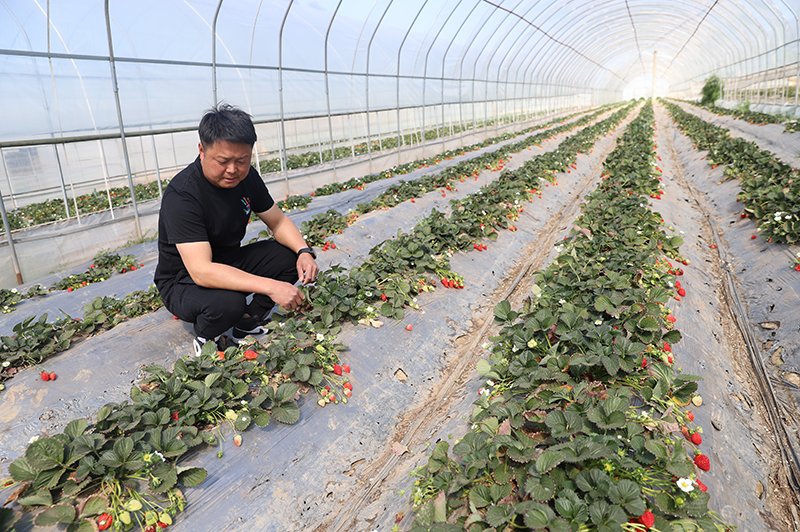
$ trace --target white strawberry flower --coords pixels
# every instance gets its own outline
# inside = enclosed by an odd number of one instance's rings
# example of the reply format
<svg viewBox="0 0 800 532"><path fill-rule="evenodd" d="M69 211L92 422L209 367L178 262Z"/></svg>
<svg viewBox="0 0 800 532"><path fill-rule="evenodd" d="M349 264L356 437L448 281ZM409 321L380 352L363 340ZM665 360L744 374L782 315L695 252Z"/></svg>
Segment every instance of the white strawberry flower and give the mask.
<svg viewBox="0 0 800 532"><path fill-rule="evenodd" d="M368 297L372 297L372 292L367 291L366 293L365 291L365 296Z"/></svg>
<svg viewBox="0 0 800 532"><path fill-rule="evenodd" d="M694 489L693 483L692 479L688 478L680 478L677 482L678 487L684 492L688 493L693 491Z"/></svg>
<svg viewBox="0 0 800 532"><path fill-rule="evenodd" d="M39 440L40 438L40 436L39 435L35 435L29 439L28 443L31 444Z"/></svg>
<svg viewBox="0 0 800 532"><path fill-rule="evenodd" d="M320 342L324 341L324 335L319 333L316 336L317 341L321 341Z"/></svg>
<svg viewBox="0 0 800 532"><path fill-rule="evenodd" d="M10 365L10 361L4 361L2 364L3 367L9 367Z"/></svg>
<svg viewBox="0 0 800 532"><path fill-rule="evenodd" d="M599 320L595 320L594 324L600 326L598 325L602 325L602 320L598 319Z"/></svg>

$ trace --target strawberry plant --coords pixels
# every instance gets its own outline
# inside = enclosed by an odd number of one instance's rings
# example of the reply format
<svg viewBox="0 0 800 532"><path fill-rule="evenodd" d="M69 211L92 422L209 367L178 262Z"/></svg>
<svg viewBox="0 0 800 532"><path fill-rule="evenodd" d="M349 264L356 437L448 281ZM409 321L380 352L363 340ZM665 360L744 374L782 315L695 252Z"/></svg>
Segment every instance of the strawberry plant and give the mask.
<svg viewBox="0 0 800 532"><path fill-rule="evenodd" d="M731 116L748 122L753 125L761 125L786 123L786 127L783 133L793 131L789 126L794 122L787 122L785 116L749 110L749 102L743 106L739 106L729 109L715 105L716 98L709 103L701 102L700 103L689 100L677 100L703 109L719 116Z"/></svg>
<svg viewBox="0 0 800 532"><path fill-rule="evenodd" d="M98 297L86 304L83 318L62 317L50 322L47 313L39 317L33 316L27 318L13 327L13 336L0 336L0 384L11 378L20 369L38 364L57 353L68 349L74 339L112 328L125 320L151 312L162 306L160 296L154 286L147 291L135 291L121 299L106 297L102 298Z"/></svg>
<svg viewBox="0 0 800 532"><path fill-rule="evenodd" d="M715 514L707 509L708 494L701 488L694 465L706 470L708 458L692 460L683 439L673 436L690 418L678 407L693 398L699 377L680 374L667 360L681 335L667 319L668 287L662 262L679 259L680 237L667 235L659 226L660 216L647 209L645 195L659 182L652 165L654 155L652 110L647 104L606 162L603 182L589 197L571 235L553 264L536 274L533 294L517 311L505 300L495 307L495 322L503 328L494 339L489 359L478 362L478 373L487 380L472 411L472 429L452 447L440 441L426 465L417 471L411 497L416 516L412 531L509 529L564 530L621 530L630 522L669 531L672 523L717 530Z"/></svg>
<svg viewBox="0 0 800 532"><path fill-rule="evenodd" d="M231 422L234 431L242 431L252 424L264 425L272 418L289 424L299 420L299 411L292 400L298 390L314 389L327 402L345 401L352 393L348 364L340 365L338 353L345 348L336 341L340 321L349 320L377 326L377 312L400 320L405 306L416 307L415 295L431 289L434 281L425 275L449 270L449 257L457 248L451 244L454 231L467 231L469 236L458 241L467 250L470 241L492 237L536 190L542 177L551 177L553 161L543 157L544 170L531 163L517 173L503 171L497 182L456 204L450 219L435 211L409 234L402 234L375 247L365 264L346 273L336 266L320 275L316 286L307 288L307 305L290 313L281 308L269 327L272 333L266 347L254 341L219 353L213 342L206 343L199 358L179 360L171 371L157 365L145 368L146 377L132 390L130 401L108 404L97 413L94 426L81 419L68 424L65 433L33 442L10 469L14 482L18 484L17 499L26 510L38 509L34 522L39 525L68 524L73 530L117 526L128 528L137 524L143 529L166 526L186 504L179 486L191 487L203 481L206 472L199 468L182 468L176 463L191 447L220 444L219 424ZM114 325L126 317L150 311L160 304L153 289L151 299L136 293L127 299L97 298L88 305L82 321L68 317L49 324L44 316L34 323L33 317L10 338L3 337L2 357L17 352L15 368L36 356L40 361L70 342L71 337ZM628 107L574 136L571 161L565 149L557 157L563 165L571 164L577 151L615 126L629 112Z"/></svg>
<svg viewBox="0 0 800 532"><path fill-rule="evenodd" d="M96 282L101 282L105 280L115 273L124 273L128 271L134 271L141 266L136 260L133 255L128 255L122 256L101 250L93 259L93 263L85 272L77 274L71 274L57 282L51 288L51 290L63 290L72 291Z"/></svg>
<svg viewBox="0 0 800 532"><path fill-rule="evenodd" d="M697 148L708 150L708 164L714 167L721 164L728 165L725 170L725 177L739 179L742 190L738 197L744 207L743 216L754 218L764 241L779 243L796 243L800 237L800 171L782 162L770 152L762 149L752 142L730 137L728 130L714 126L685 111L675 104L665 103L668 110L682 132L692 140Z"/></svg>
<svg viewBox="0 0 800 532"><path fill-rule="evenodd" d="M65 219L67 215L63 199L51 199L15 209L8 214L12 230ZM118 207L131 202L129 188L125 186L112 188L105 192L96 191L74 198L68 197L67 202L70 216L82 215L107 209L111 206ZM137 201L143 201L159 197L158 183L154 181L150 183L133 185ZM162 187L167 185L169 180L162 180ZM5 227L0 223L0 232L5 231ZM77 203L77 214L75 209Z"/></svg>
<svg viewBox="0 0 800 532"><path fill-rule="evenodd" d="M308 196L293 195L289 197L284 200L277 202L280 209L284 211L290 211L295 209L304 210L306 209L307 205L311 202L312 198Z"/></svg>
<svg viewBox="0 0 800 532"><path fill-rule="evenodd" d="M15 306L21 301L30 298L44 295L47 293L47 289L40 285L31 286L24 294L15 288L11 289L0 289L0 309L4 314L12 312L16 310Z"/></svg>

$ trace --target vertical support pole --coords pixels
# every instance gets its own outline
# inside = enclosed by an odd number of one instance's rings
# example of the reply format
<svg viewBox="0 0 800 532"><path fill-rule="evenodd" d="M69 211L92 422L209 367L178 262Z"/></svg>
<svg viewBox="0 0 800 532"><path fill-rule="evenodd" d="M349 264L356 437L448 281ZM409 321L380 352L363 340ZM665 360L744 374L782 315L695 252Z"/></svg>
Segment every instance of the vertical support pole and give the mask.
<svg viewBox="0 0 800 532"><path fill-rule="evenodd" d="M655 108L656 91L657 69L656 71L657 65L657 51L654 51L653 62L653 69L652 86L651 101L651 105Z"/></svg>
<svg viewBox="0 0 800 532"><path fill-rule="evenodd" d="M109 61L116 106L118 122L129 185L134 213L135 223L135 233L137 241L142 238L142 233L132 176L129 157L122 116L116 72L111 31L109 8L109 0L105 0L105 13L109 52Z"/></svg>
<svg viewBox="0 0 800 532"><path fill-rule="evenodd" d="M156 144L153 135L151 135L151 139L153 150L157 179L158 189L159 193L159 197L163 197L162 184L159 164L158 160Z"/></svg>
<svg viewBox="0 0 800 532"><path fill-rule="evenodd" d="M3 165L9 188L10 194L12 201L12 208L16 209L17 207L12 184L10 179L10 175L1 147L0 149L0 159L2 159Z"/></svg>
<svg viewBox="0 0 800 532"><path fill-rule="evenodd" d="M214 106L216 106L218 102L217 91L216 68L216 27L218 18L223 0L219 0L215 13L212 26L212 85Z"/></svg>
<svg viewBox="0 0 800 532"><path fill-rule="evenodd" d="M62 194L62 199L64 203L66 219L69 220L70 218L69 207L69 203L67 194L63 175L63 171L61 163L57 145L53 145L55 157L57 162L59 173L60 182ZM76 204L76 215L77 213L77 202Z"/></svg>
<svg viewBox="0 0 800 532"><path fill-rule="evenodd" d="M330 146L333 169L334 183L338 183L335 152L334 145L332 124L330 98L329 87L328 54L328 44L331 27L340 7L342 3L342 0L339 1L329 23L326 33L324 47L324 72L325 88L327 108L328 122L330 138Z"/></svg>
<svg viewBox="0 0 800 532"><path fill-rule="evenodd" d="M0 213L2 216L2 220L4 225L6 238L9 244L9 250L10 248L12 262L15 272L18 285L23 284L23 279L21 273L14 243L10 224L7 216L2 194L0 194Z"/></svg>
<svg viewBox="0 0 800 532"><path fill-rule="evenodd" d="M279 87L280 121L279 125L281 142L280 151L281 166L283 171L287 198L290 194L289 190L288 167L286 157L286 144L285 121L283 86L282 55L283 32L288 15L294 0L290 0L290 2L286 9L281 25L279 33L279 63L278 67Z"/></svg>

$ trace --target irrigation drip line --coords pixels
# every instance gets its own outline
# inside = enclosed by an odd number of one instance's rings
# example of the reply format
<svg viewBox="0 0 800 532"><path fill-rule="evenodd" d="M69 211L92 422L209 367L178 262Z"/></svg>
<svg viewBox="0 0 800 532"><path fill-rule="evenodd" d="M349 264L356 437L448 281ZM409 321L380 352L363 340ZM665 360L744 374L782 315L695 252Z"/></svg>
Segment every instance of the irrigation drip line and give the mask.
<svg viewBox="0 0 800 532"><path fill-rule="evenodd" d="M755 339L752 332L752 326L740 297L730 265L730 257L728 251L719 235L720 231L717 225L705 207L699 200L692 186L681 172L681 180L691 196L695 204L706 219L711 230L725 276L725 295L730 303L731 313L738 329L742 335L756 378L756 383L777 440L783 463L787 470L786 476L790 486L796 495L800 496L800 459L791 441L781 420L779 409L773 386L768 376Z"/></svg>
<svg viewBox="0 0 800 532"><path fill-rule="evenodd" d="M408 447L424 425L430 419L430 414L436 410L450 394L458 378L477 357L479 343L485 336L489 328L494 322L494 315L489 313L466 351L472 355L462 358L441 387L433 400L426 402L426 406L406 432L400 443ZM336 532L350 529L353 515L359 511L377 487L398 464L400 457L392 452L380 472L373 478L376 478L354 504L347 506L346 515L338 514L336 520L328 526L328 530ZM551 218L544 236L540 241L552 242L562 222L575 216L575 205L582 201L587 189L594 183L596 175L590 173L581 185L577 193L561 210L558 218ZM509 286L503 293L500 300L508 300L517 290L518 286L540 260L540 255L533 255L524 265ZM627 125L622 125L617 129L624 130Z"/></svg>

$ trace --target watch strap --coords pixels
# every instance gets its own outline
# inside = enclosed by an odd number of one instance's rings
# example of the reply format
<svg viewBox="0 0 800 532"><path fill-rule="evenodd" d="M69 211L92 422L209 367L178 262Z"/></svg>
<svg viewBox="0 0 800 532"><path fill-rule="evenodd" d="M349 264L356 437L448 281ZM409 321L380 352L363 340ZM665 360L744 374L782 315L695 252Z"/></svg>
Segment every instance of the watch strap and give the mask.
<svg viewBox="0 0 800 532"><path fill-rule="evenodd" d="M316 259L316 255L312 247L306 247L302 248L297 251L297 255L298 257L303 253L307 253L311 255L314 259Z"/></svg>

